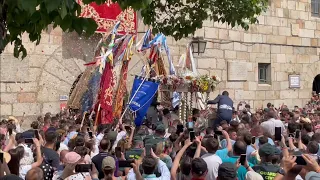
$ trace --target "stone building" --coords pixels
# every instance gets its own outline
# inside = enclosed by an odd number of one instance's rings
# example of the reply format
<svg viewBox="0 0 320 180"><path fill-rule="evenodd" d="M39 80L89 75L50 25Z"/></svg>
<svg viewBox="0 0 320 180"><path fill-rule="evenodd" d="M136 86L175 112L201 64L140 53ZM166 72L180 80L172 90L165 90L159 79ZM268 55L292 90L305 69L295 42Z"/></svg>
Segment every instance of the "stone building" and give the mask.
<svg viewBox="0 0 320 180"><path fill-rule="evenodd" d="M269 102L277 106L285 102L291 109L294 105L303 106L311 96L313 79L320 73L320 63L319 59L320 49L320 19L315 7L311 4L311 0L273 0L268 10L259 17L259 24L251 25L248 31L238 28L232 29L225 24L220 24L205 20L203 28L196 31L195 36L202 37L208 41L205 53L195 56L197 68L200 74L220 75L222 82L217 86L217 91L211 94L211 98L226 89L237 104L241 100L248 102L254 108L265 106ZM49 30L43 33L41 43L37 46L29 41L27 35L22 38L28 51L28 57L23 60L16 59L12 56L13 48L9 45L1 56L1 75L0 79L1 87L1 106L0 117L11 115L22 116L24 111L28 119L33 119L38 115L48 112L57 113L60 108L60 96L69 94L69 90L74 80L85 68L83 64L92 60L93 52L100 37L96 35L88 39L73 34L66 34L57 28L52 30L49 26ZM177 63L181 54L185 53L186 45L192 38L175 41L169 36L168 40L175 65ZM142 66L142 56L136 54L129 66L130 79L127 86L132 84L133 75L140 71ZM299 75L300 79L300 88L294 89L289 88L289 75ZM138 26L139 38L146 29L139 19ZM320 4L319 0L312 0L316 3Z"/></svg>

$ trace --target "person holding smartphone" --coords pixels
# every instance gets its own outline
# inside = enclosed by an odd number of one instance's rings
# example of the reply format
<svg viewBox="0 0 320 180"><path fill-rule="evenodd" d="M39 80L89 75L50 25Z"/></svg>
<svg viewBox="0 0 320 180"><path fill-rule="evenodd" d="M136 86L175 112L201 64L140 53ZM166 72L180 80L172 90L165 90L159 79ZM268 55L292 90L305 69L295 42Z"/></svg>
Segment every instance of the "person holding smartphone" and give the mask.
<svg viewBox="0 0 320 180"><path fill-rule="evenodd" d="M249 163L246 159L246 155L247 145L244 141L239 141L239 140L235 142L233 146L233 156L228 157L226 158L222 158L222 162L225 163L231 163L235 164L240 163L240 166L237 171L237 176L239 180L244 180L246 179L246 175L248 171L252 171L253 164Z"/></svg>

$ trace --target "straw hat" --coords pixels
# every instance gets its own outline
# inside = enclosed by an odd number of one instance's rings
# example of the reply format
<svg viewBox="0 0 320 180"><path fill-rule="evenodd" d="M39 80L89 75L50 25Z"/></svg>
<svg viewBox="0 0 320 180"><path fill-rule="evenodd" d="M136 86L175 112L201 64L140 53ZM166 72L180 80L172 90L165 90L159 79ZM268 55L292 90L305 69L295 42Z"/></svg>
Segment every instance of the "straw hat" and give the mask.
<svg viewBox="0 0 320 180"><path fill-rule="evenodd" d="M303 116L300 120L300 122L311 123L311 120L308 118L303 118Z"/></svg>
<svg viewBox="0 0 320 180"><path fill-rule="evenodd" d="M11 155L9 153L5 152L4 153L1 149L0 152L1 153L3 154L3 157L7 164L11 159Z"/></svg>
<svg viewBox="0 0 320 180"><path fill-rule="evenodd" d="M20 121L13 116L9 116L8 119L8 120L12 120L16 123L14 124L19 124Z"/></svg>

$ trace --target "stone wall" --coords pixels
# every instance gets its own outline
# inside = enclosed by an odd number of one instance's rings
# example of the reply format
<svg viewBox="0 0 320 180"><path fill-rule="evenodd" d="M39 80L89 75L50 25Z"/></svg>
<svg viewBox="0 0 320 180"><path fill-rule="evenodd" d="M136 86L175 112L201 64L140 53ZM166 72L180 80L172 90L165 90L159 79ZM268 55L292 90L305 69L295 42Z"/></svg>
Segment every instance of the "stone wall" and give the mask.
<svg viewBox="0 0 320 180"><path fill-rule="evenodd" d="M268 11L259 17L259 24L251 25L248 31L238 28L232 29L225 24L221 24L208 21L204 21L204 27L196 32L194 36L202 36L208 41L205 53L200 55L194 55L199 74L219 75L223 81L217 86L217 91L211 94L211 99L224 90L228 90L232 98L237 102L244 99L255 108L263 106L270 102L277 106L283 103L287 104L291 108L295 105L303 106L310 99L313 78L320 73L320 63L319 59L320 47L320 19L311 17L310 8L311 0L273 0ZM37 46L29 41L27 35L23 36L23 41L29 53L26 59L22 60L15 59L12 55L13 47L9 45L1 56L0 66L1 70L0 83L1 101L0 116L4 117L10 115L21 117L24 111L29 119L33 119L38 115L48 112L57 113L60 107L59 95L68 95L72 82L85 68L83 64L92 60L93 51L101 36L97 35L87 39L74 34L63 34L59 28L51 30L49 26L49 31L43 32L41 43ZM247 81L227 81L228 72L227 67L227 61L246 62L247 68L242 70L248 72ZM177 64L181 54L185 53L186 47L191 38L177 41L167 37L174 63ZM271 73L272 85L264 85L258 84L258 63L271 63L272 68ZM143 64L144 56L136 54L130 63L128 86L132 86L133 75L139 73ZM301 88L296 90L288 88L288 76L291 73L301 74ZM147 29L146 28L140 19L138 23L138 40Z"/></svg>
<svg viewBox="0 0 320 180"><path fill-rule="evenodd" d="M43 32L42 35L41 43L37 46L29 41L27 35L23 36L23 41L29 55L23 60L14 58L12 54L13 52L13 46L11 45L7 46L4 52L1 56L0 66L1 70L0 83L1 83L0 100L1 103L0 116L5 117L9 115L13 115L20 118L25 113L27 122L23 126L29 126L29 120L35 119L38 116L47 112L58 113L60 108L60 95L68 95L71 86L74 80L85 68L83 65L85 61L83 59L71 58L65 58L62 56L63 48L62 40L63 34L59 28L49 31Z"/></svg>
<svg viewBox="0 0 320 180"><path fill-rule="evenodd" d="M273 0L270 4L269 10L259 17L259 24L251 25L249 30L245 31L241 28L235 28L231 29L228 25L209 21L204 21L204 27L196 32L195 36L203 37L209 41L205 53L199 56L195 55L197 67L200 74L219 75L223 81L218 85L217 91L211 94L211 98L225 90L229 91L230 95L237 103L242 100L248 102L252 107L257 108L264 106L269 102L273 103L276 107L283 103L287 104L291 109L295 105L302 107L310 99L312 90L312 83L315 76L320 73L320 63L319 59L320 51L320 18L311 17L311 0ZM242 70L248 72L247 81L228 81L227 61L246 62L247 68ZM185 52L187 42L192 39L184 39L177 42L169 38L170 47L175 65L177 63L181 54ZM258 84L258 63L271 63L271 84ZM288 75L293 73L300 74L301 82L301 89L289 89Z"/></svg>

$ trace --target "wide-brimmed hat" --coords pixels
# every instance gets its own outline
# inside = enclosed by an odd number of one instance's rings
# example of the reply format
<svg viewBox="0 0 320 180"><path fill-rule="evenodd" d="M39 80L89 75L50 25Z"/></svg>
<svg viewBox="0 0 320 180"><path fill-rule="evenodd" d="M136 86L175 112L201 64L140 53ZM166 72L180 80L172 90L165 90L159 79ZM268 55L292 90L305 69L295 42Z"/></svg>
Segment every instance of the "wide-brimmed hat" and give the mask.
<svg viewBox="0 0 320 180"><path fill-rule="evenodd" d="M20 121L13 116L9 116L8 118L9 122L11 120L13 120L15 124L19 124Z"/></svg>

